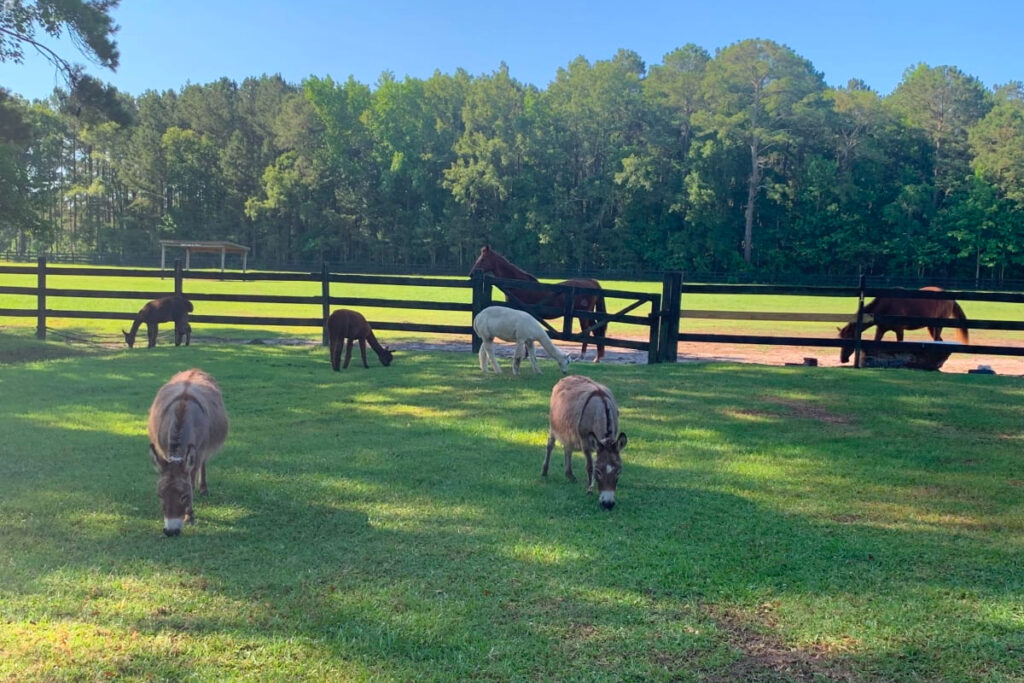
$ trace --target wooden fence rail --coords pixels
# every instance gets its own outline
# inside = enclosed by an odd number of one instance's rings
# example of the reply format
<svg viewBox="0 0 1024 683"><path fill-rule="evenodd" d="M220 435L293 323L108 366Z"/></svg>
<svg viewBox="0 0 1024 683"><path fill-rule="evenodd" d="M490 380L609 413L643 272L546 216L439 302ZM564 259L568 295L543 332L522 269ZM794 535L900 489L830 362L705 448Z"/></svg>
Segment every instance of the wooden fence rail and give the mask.
<svg viewBox="0 0 1024 683"><path fill-rule="evenodd" d="M192 301L302 305L318 311L314 316L251 316L194 314L189 319L200 323L321 328L323 344L327 342L326 320L332 306L448 311L468 314L469 322L481 310L494 302L493 290L530 289L563 295L569 302L574 295L599 293L607 299L624 300L627 304L618 311L576 312L567 306L525 305L510 295L506 304L529 311L544 322L553 340L594 343L594 337L573 332L572 317L583 318L600 327L630 325L646 329L646 339L605 336L604 345L647 352L649 363L676 361L679 342L701 342L838 348L852 344L858 360L862 351L902 351L926 349L928 342L845 341L832 337L699 333L680 331L687 319L841 323L854 321L858 333L871 319L864 311L865 300L879 296L1024 304L1024 293L949 290L941 292L866 287L863 277L857 287L831 287L684 283L681 272L665 273L661 294L613 289L594 289L498 278L477 271L469 278L434 278L407 276L330 274L324 266L319 273L183 272L179 258L173 270L65 267L50 267L42 256L36 265L0 265L0 275L35 275L36 286L0 285L0 294L36 297L35 308L0 308L0 317L35 317L37 337L45 338L48 318L133 320L134 312L65 310L51 307L54 298L131 299L146 301L167 295L170 291L102 290L47 286L47 276L89 276L172 279L174 292L183 294L187 280L320 282L320 294L294 295L186 293ZM846 314L757 311L725 311L683 308L687 295L695 294L730 294L848 298L857 302L856 311ZM912 317L877 316L874 322L922 325L933 323L949 328L1024 331L1024 321L974 319L966 321ZM391 299L330 295L332 283L409 286L410 297ZM375 329L470 336L476 352L480 342L469 325L380 322L370 322ZM415 288L471 289L471 303L427 301L416 298ZM1023 347L945 344L942 349L957 353L1024 356ZM557 319L552 325L542 318Z"/></svg>

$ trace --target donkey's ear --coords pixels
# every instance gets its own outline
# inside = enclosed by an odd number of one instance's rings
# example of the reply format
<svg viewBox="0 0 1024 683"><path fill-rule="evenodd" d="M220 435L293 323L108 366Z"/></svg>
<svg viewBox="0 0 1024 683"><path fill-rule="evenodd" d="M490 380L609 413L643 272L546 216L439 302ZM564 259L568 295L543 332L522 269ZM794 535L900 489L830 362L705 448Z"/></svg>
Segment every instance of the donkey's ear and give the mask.
<svg viewBox="0 0 1024 683"><path fill-rule="evenodd" d="M620 432L617 439L617 450L620 451L624 450L627 444L627 437L624 432Z"/></svg>
<svg viewBox="0 0 1024 683"><path fill-rule="evenodd" d="M481 249L481 254L487 253L491 250L490 245L484 245Z"/></svg>
<svg viewBox="0 0 1024 683"><path fill-rule="evenodd" d="M157 472L162 473L166 466L166 462L158 456L152 441L149 446L149 452L152 463Z"/></svg>

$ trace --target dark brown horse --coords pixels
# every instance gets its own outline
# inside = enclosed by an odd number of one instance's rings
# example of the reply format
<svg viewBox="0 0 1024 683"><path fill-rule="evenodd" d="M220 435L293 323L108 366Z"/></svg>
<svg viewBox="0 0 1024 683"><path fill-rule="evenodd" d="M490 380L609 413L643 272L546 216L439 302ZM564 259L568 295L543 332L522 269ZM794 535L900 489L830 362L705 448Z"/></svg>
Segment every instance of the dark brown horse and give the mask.
<svg viewBox="0 0 1024 683"><path fill-rule="evenodd" d="M896 297L878 297L864 307L864 312L873 316L887 316L956 319L966 321L964 312L957 302L951 299L916 299ZM879 341L886 332L893 331L898 341L902 342L904 338L904 330L920 329L926 325L892 323L884 324L865 319L862 325L862 330L876 325L875 341ZM839 330L839 338L854 340L856 323L854 320ZM933 341L942 341L941 337L942 325L930 325L926 326ZM841 363L847 363L854 350L853 344L842 346ZM969 344L969 336L967 328L956 328L959 343ZM922 287L920 291L929 291L942 292L941 287Z"/></svg>
<svg viewBox="0 0 1024 683"><path fill-rule="evenodd" d="M537 278L514 264L488 246L484 246L470 271L481 270L499 278L538 282ZM550 319L560 317L565 304L565 294L561 292L549 292L541 290L503 287L507 300L513 303L513 299L525 305L541 305L556 309L560 312L544 313L543 318ZM573 304L573 312L606 312L604 297L600 294L583 293L574 295ZM591 330L597 350L595 362L599 362L604 355L604 341L606 334L606 324ZM602 289L597 280L585 278L576 278L556 283L560 285L592 289ZM594 325L594 321L577 315L582 333L585 337ZM582 341L581 359L586 354L588 342Z"/></svg>
<svg viewBox="0 0 1024 683"><path fill-rule="evenodd" d="M135 317L130 332L121 331L129 348L133 348L138 329L144 322L147 326L148 347L152 349L156 345L159 323L173 321L175 325L175 344L179 345L184 337L187 346L190 341L191 333L191 327L188 323L188 314L193 311L193 305L188 299L181 295L175 294L150 301L139 310Z"/></svg>

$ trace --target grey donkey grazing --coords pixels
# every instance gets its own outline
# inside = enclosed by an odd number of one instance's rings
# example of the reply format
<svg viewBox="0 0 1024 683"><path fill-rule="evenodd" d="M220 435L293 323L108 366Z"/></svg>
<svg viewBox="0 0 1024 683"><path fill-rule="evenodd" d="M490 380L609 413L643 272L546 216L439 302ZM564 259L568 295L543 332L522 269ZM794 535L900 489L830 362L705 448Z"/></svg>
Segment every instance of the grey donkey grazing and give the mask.
<svg viewBox="0 0 1024 683"><path fill-rule="evenodd" d="M176 374L159 389L149 411L148 428L151 458L156 469L160 474L158 494L162 502L164 517L164 533L168 536L176 536L180 534L185 523L194 523L193 494L198 479L199 493L208 494L205 465L207 460L222 447L228 432L229 423L219 387L210 375L198 369L190 369Z"/></svg>
<svg viewBox="0 0 1024 683"><path fill-rule="evenodd" d="M574 450L582 449L585 455L588 479L587 492L592 494L594 486L598 486L600 505L606 509L614 508L617 483L622 468L621 453L627 445L626 433L618 432L618 408L614 397L608 388L582 375L571 375L560 380L553 388L550 401L550 424L546 455L541 476L547 476L551 455L556 439L563 444L565 463L565 477L575 482L570 459Z"/></svg>

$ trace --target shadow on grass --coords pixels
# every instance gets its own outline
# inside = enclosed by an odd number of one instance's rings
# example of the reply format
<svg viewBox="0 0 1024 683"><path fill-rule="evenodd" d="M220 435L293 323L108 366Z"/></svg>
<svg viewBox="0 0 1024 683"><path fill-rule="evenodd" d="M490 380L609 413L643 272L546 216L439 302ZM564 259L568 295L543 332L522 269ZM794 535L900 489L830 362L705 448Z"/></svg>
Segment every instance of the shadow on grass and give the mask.
<svg viewBox="0 0 1024 683"><path fill-rule="evenodd" d="M45 595L66 575L86 577L37 608L50 618L90 614L89 603L112 603L131 594L116 581L130 575L150 587L152 604L132 615L100 610L90 621L149 633L219 633L245 643L298 640L382 675L423 678L480 675L494 677L539 676L593 665L622 677L720 675L807 670L824 676L849 671L882 678L901 672L956 677L954 670L934 668L937 653L961 650L956 632L942 632L942 619L958 619L964 601L1007 601L1021 593L1020 576L1009 573L1021 550L985 534L885 527L866 519L817 517L738 493L786 484L730 467L775 443L774 460L802 463L809 473L834 474L851 505L875 494L875 469L910 457L902 451L866 455L855 432L823 451L836 435L819 436L819 425L783 412L749 424L727 408L751 406L750 383L759 373L679 372L680 384L649 392L643 370L592 368L587 373L612 386L624 408L623 426L631 435L617 508L609 514L555 468L549 481L538 477L546 431L546 404L555 373L516 380L482 376L472 360L411 356L405 366L331 373L322 354L264 349L157 350L149 356L100 359L74 373L60 367L59 395L30 390L39 369L9 368L0 382L27 389L0 424L17 435L16 450L0 461L4 546L12 552L2 590L8 597ZM196 505L200 523L176 540L161 537L155 479L145 456L144 418L153 393L183 360L195 362L218 377L233 421L228 446L209 467L211 496ZM772 645L791 650L774 632L775 621L808 619L793 605L830 606L837 611L829 636L873 643L832 652L809 649L800 661L757 659ZM1022 638L997 619L978 619L972 631L975 647L961 657L964 672L978 662L1009 675L1020 666L1001 661L1000 645L1019 648ZM70 413L95 404L99 395L104 412L137 418L137 435L48 422L39 415ZM771 390L828 402L830 388L780 373ZM917 513L957 503L959 494L941 491L911 504ZM674 410L687 429L672 428L657 418ZM926 403L907 414L910 422L935 409ZM853 402L872 399L865 385L853 391ZM98 599L90 596L96 582L107 586ZM176 588L165 596L153 587L167 583ZM453 382L453 373L476 373Z"/></svg>

